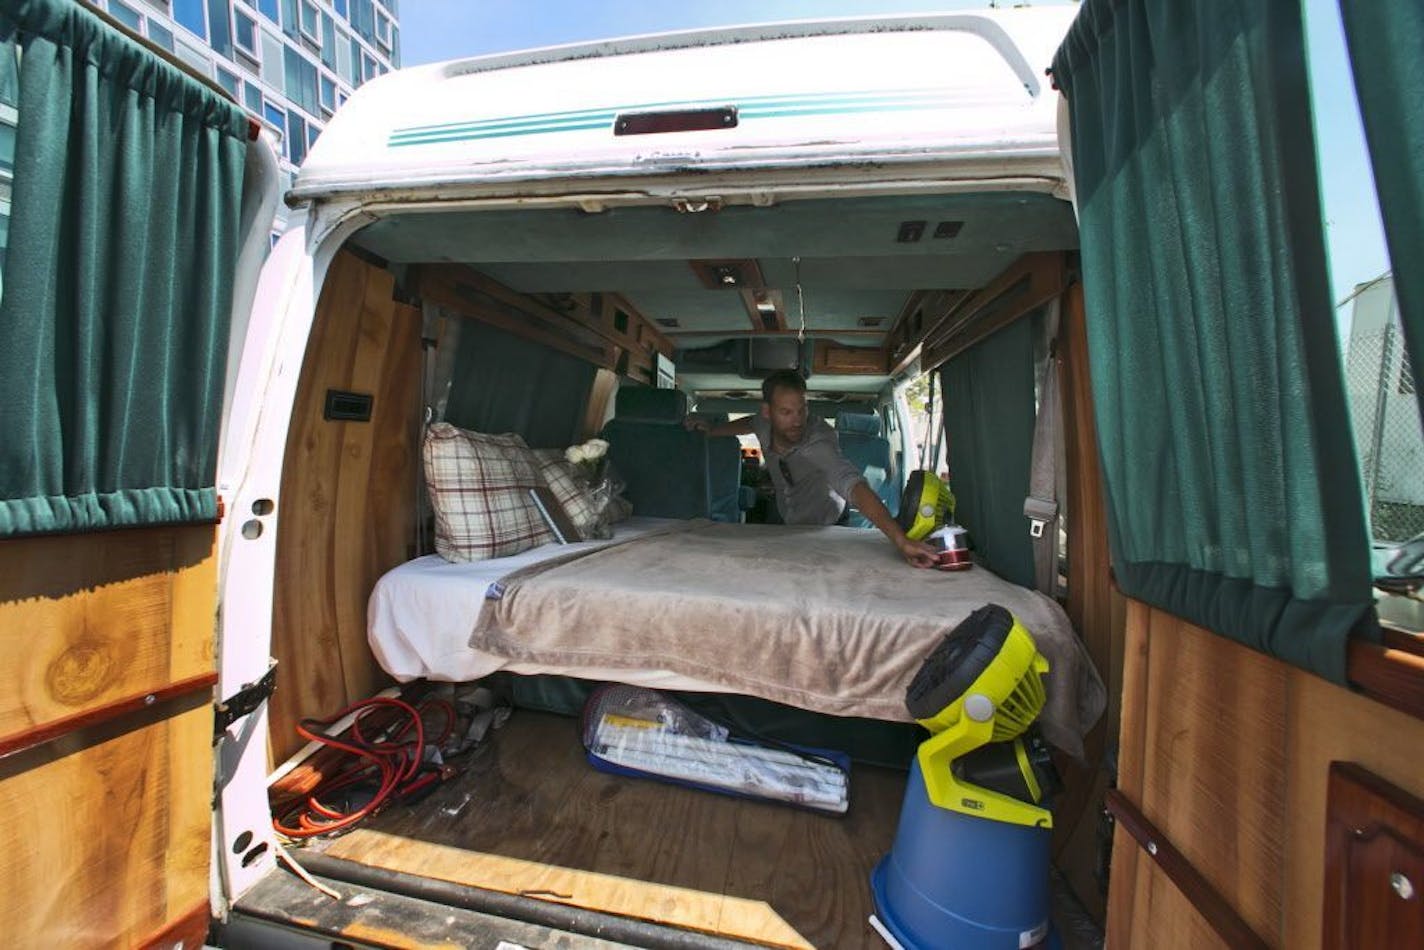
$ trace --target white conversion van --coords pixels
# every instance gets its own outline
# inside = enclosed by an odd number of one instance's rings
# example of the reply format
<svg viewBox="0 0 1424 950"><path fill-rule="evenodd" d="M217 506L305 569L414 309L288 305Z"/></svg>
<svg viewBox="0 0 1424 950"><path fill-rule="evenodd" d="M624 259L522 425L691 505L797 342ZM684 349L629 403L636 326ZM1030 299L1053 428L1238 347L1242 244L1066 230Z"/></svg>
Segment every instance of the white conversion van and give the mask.
<svg viewBox="0 0 1424 950"><path fill-rule="evenodd" d="M12 885L0 926L19 945L382 947L862 947L896 938L870 876L893 848L922 729L905 705L913 673L944 635L985 602L1007 604L1050 659L1041 721L1062 788L1044 807L1055 927L997 929L984 945L1158 945L1349 945L1338 934L1407 934L1418 922L1419 852L1401 848L1363 910L1322 896L1368 885L1331 830L1372 825L1418 845L1421 650L1417 635L1375 624L1370 584L1314 596L1299 581L1238 560L1220 571L1151 545L1170 522L1140 471L1175 472L1178 456L1132 441L1176 436L1228 469L1235 459L1192 414L1133 415L1167 394L1193 404L1170 353L1207 351L1221 335L1137 294L1178 274L1150 254L1172 213L1136 214L1146 231L1091 231L1122 170L1162 139L1082 143L1089 81L1106 116L1141 77L1094 45L1129 33L1106 2L1069 6L753 26L612 40L408 68L363 85L334 117L282 196L267 132L243 150L199 135L172 176L137 174L119 154L108 197L50 206L85 223L135 188L179 187L181 211L146 230L55 225L56 245L118 260L63 281L16 283L13 230L0 325L14 332L24 305L62 314L32 354L22 333L4 370L57 424L0 417L36 445L0 459L0 642L10 659L0 703L1 862ZM905 389L926 372L959 520L975 538L976 565L962 574L911 570L874 528L781 526L770 497L796 474L702 428L763 411L762 379L785 369L805 379L807 403L893 515L922 458ZM609 683L657 689L756 744L822 750L849 765L849 807L837 817L595 770L580 713ZM527 490L582 483L565 450L601 436L632 517L597 512L573 546L557 545ZM97 63L137 45L51 1L0 19L21 53L21 123L42 49L88 49ZM96 74L217 126L213 111L155 65ZM1211 279L1250 283L1261 261L1227 236L1172 260L1221 264ZM120 153L154 128L117 95L71 113L109 122ZM1320 603L1339 643L1296 650L1282 619ZM1242 425L1270 459L1335 445L1328 423L1318 443ZM1174 320L1155 357L1120 317L1130 306ZM83 302L110 292L174 319L150 325ZM944 861L989 881L1003 856L991 847ZM306 213L264 256L275 201ZM15 177L42 174L41 148L21 132ZM139 455L155 462L160 495L126 482ZM1241 22L1241 36L1294 40L1291 24ZM1122 186L1138 198L1182 172L1170 167ZM649 537L682 547L613 564ZM1217 131L1176 127L1175 156ZM78 333L104 339L85 359L64 356ZM206 337L181 329L196 310L217 315ZM211 169L230 191L188 182L187 167ZM1233 393L1243 402L1257 371L1236 363ZM1270 188L1242 217L1274 220ZM1248 54L1224 40L1212 70ZM187 216L216 226L185 240ZM216 432L183 415L199 402ZM1182 86L1212 88L1209 68Z"/></svg>

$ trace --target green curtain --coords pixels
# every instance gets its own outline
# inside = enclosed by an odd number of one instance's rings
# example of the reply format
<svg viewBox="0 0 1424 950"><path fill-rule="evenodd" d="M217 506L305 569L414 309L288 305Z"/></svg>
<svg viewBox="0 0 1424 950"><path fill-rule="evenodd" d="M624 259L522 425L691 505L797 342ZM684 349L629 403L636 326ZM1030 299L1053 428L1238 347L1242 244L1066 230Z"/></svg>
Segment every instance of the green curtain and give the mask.
<svg viewBox="0 0 1424 950"><path fill-rule="evenodd" d="M532 448L563 448L576 441L595 373L595 366L573 356L474 321L461 323L445 421L462 428L489 433L515 432Z"/></svg>
<svg viewBox="0 0 1424 950"><path fill-rule="evenodd" d="M1424 89L1424 3L1419 0L1339 0L1393 268L1396 293L1415 381L1414 391L1424 420L1424 309L1424 270L1418 264L1424 249L1424 101L1419 97Z"/></svg>
<svg viewBox="0 0 1424 950"><path fill-rule="evenodd" d="M1023 508L1029 489L1033 430L1035 419L1033 340L1034 320L1021 318L948 362L941 371L944 425L947 443L950 484L956 498L956 520L970 531L976 554L983 565L1009 581L1031 588L1035 582L1032 543Z"/></svg>
<svg viewBox="0 0 1424 950"><path fill-rule="evenodd" d="M21 47L13 192L0 319L0 536L208 520L216 518L215 472L248 123L240 109L108 27L72 0L9 0L0 7L0 39Z"/></svg>
<svg viewBox="0 0 1424 950"><path fill-rule="evenodd" d="M1092 374L1116 579L1123 592L1337 682L1344 682L1345 642L1351 632L1375 633L1363 502L1348 420L1327 277L1299 6L1273 0L1087 0L1055 58L1052 75L1070 104Z"/></svg>

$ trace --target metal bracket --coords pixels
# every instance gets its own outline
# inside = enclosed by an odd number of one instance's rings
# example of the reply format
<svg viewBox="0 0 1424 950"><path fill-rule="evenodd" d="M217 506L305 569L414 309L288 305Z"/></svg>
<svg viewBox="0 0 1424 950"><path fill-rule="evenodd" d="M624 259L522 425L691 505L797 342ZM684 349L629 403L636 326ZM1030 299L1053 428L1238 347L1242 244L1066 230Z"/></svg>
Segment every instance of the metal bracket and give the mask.
<svg viewBox="0 0 1424 950"><path fill-rule="evenodd" d="M215 703L214 724L214 737L221 736L232 723L257 710L273 693L275 689L277 662L269 659L269 667L265 675L256 682L244 685L237 693L225 700Z"/></svg>

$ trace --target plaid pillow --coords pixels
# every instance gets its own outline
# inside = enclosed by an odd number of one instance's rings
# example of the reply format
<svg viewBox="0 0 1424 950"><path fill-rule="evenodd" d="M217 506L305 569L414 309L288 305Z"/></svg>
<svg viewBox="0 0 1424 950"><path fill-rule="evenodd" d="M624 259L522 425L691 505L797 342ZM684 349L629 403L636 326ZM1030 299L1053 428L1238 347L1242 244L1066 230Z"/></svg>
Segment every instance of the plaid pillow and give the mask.
<svg viewBox="0 0 1424 950"><path fill-rule="evenodd" d="M436 523L435 549L438 555L454 563L512 555L554 540L528 493L541 484L535 457L518 434L489 435L462 430L443 422L429 426L423 448L425 474Z"/></svg>
<svg viewBox="0 0 1424 950"><path fill-rule="evenodd" d="M587 490L585 480L577 473L575 465L566 459L561 449L540 449L534 451L541 476L581 535L586 538L598 517L598 510L594 498Z"/></svg>

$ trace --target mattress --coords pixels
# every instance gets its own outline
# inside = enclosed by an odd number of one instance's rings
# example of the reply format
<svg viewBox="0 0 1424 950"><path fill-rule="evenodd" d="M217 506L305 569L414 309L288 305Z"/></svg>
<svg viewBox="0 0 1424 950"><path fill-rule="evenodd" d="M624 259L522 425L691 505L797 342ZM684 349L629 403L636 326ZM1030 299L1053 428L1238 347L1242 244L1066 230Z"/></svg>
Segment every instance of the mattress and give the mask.
<svg viewBox="0 0 1424 950"><path fill-rule="evenodd" d="M924 658L946 632L984 603L1000 603L1026 623L1052 667L1047 679L1048 705L1041 720L1047 739L1071 754L1081 754L1081 737L1103 710L1106 692L1058 603L979 568L960 573L915 570L877 533L852 529L641 520L610 543L544 548L520 557L473 565L448 565L422 558L383 578L371 600L371 641L383 666L398 678L471 679L500 670L573 676L667 689L741 694L830 715L908 722L904 690Z"/></svg>
<svg viewBox="0 0 1424 950"><path fill-rule="evenodd" d="M490 586L511 573L584 551L590 551L666 529L676 520L636 516L616 525L613 540L581 542L567 545L546 544L514 556L455 564L433 554L404 563L387 573L377 582L368 603L368 641L378 662L385 671L402 683L423 678L448 682L468 682L501 670L523 674L555 674L602 680L616 680L658 689L683 689L700 692L718 691L714 683L665 671L519 662L469 646L470 635Z"/></svg>

